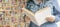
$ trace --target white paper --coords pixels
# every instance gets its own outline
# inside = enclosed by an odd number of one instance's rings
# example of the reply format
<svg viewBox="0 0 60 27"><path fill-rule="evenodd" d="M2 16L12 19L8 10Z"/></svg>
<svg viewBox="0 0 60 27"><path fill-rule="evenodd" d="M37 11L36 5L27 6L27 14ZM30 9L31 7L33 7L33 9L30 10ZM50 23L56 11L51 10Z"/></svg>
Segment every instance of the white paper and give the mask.
<svg viewBox="0 0 60 27"><path fill-rule="evenodd" d="M35 18L37 22L37 26L38 24L39 26L44 23L46 22L46 19L45 21L46 17L52 16L52 11L51 13L52 9L51 8L47 8L45 9L44 9L41 11L35 13Z"/></svg>

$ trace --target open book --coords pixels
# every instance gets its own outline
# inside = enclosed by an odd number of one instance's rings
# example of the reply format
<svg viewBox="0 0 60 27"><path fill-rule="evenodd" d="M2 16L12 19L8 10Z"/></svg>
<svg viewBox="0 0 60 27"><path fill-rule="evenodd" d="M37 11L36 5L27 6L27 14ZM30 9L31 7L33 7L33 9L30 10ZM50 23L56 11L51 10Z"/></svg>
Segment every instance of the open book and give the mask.
<svg viewBox="0 0 60 27"><path fill-rule="evenodd" d="M37 22L37 26L38 24L39 26L44 23L46 22L46 17L52 17L50 16L54 17L52 14L52 9L49 7L45 8L44 8L35 13L35 18Z"/></svg>
<svg viewBox="0 0 60 27"><path fill-rule="evenodd" d="M46 7L46 8L41 9L35 13L32 12L28 10L24 9L24 10L27 14L28 15L31 17L34 17L30 19L33 19L31 21L38 25L39 26L47 21L45 19L47 18L45 17L49 17L53 16L54 17L52 14L52 9L50 7Z"/></svg>

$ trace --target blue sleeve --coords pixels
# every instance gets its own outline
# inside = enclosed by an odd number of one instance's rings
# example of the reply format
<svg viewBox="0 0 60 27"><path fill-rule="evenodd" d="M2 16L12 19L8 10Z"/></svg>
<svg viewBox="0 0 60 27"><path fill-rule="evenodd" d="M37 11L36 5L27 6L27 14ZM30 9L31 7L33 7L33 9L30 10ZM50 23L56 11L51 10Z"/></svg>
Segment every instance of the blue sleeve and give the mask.
<svg viewBox="0 0 60 27"><path fill-rule="evenodd" d="M55 8L53 5L53 14L55 17L55 22L56 22L60 21L60 12L56 9L60 9L59 8Z"/></svg>
<svg viewBox="0 0 60 27"><path fill-rule="evenodd" d="M53 0L52 3L53 1L53 14L55 17L55 22L56 22L60 21L60 9L58 5L57 0Z"/></svg>
<svg viewBox="0 0 60 27"><path fill-rule="evenodd" d="M56 22L60 21L60 9L58 5L57 0L51 0L47 1L45 5L49 7L51 7L52 11L52 13L55 17L55 22Z"/></svg>

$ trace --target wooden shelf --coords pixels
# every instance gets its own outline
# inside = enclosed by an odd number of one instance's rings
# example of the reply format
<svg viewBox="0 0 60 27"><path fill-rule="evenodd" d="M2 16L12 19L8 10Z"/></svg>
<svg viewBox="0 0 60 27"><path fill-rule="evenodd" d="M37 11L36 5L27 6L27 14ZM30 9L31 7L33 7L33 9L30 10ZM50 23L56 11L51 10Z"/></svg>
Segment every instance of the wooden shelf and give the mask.
<svg viewBox="0 0 60 27"><path fill-rule="evenodd" d="M24 22L22 24L20 22L18 22L18 19L21 18L20 16L21 16L22 12L20 12L22 8L21 8L22 7L23 3L19 4L20 2L17 1L17 3L16 2L12 5L12 0L9 0L9 2L5 2L2 0L2 2L0 2L0 12L2 12L3 16L2 18L5 18L8 17L11 20L9 21L10 27L14 27L14 25L17 25L17 27L18 27L18 23L20 23L20 26L23 27L24 24L25 24ZM17 24L15 24L13 23L11 18L13 17L16 18ZM6 25L0 25L0 27L2 27L3 26L6 27ZM20 6L20 10L18 9L18 6ZM13 7L14 9L12 9ZM12 12L13 14L11 14ZM2 20L5 21L5 20ZM8 8L8 9L7 9ZM16 9L15 9L16 8ZM14 12L14 13L13 12ZM14 14L14 15L13 15Z"/></svg>

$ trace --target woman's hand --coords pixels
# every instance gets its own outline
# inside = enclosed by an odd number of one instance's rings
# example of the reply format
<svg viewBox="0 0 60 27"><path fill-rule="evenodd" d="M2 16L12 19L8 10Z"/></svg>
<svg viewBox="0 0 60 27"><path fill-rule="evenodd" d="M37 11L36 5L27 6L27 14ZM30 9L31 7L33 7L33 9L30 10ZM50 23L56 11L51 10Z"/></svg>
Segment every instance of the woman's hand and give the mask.
<svg viewBox="0 0 60 27"><path fill-rule="evenodd" d="M45 19L49 22L54 22L55 21L55 17L48 17Z"/></svg>

